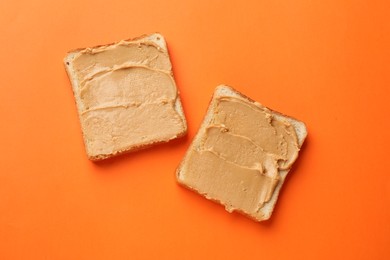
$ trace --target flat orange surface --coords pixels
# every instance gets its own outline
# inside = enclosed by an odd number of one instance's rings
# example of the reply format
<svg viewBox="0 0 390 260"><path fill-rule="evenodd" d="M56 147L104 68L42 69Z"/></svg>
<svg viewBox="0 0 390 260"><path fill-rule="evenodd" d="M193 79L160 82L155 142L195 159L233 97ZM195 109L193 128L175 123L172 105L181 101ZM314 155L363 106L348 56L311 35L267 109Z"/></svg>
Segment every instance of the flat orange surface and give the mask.
<svg viewBox="0 0 390 260"><path fill-rule="evenodd" d="M390 259L390 172L389 168L390 124L390 1L331 0L327 1L292 0L284 1L201 1L197 0L173 1L144 0L140 1L93 1L5 0L0 2L0 119L1 154L0 159L0 259ZM189 126L189 132L186 138L100 163L87 161L72 91L62 61L68 50L108 43L158 31L166 38ZM174 172L197 130L215 87L222 83L227 84L269 107L302 120L307 124L309 134L300 156L280 194L280 198L270 222L257 223L236 213L230 214L221 207L176 184Z"/></svg>

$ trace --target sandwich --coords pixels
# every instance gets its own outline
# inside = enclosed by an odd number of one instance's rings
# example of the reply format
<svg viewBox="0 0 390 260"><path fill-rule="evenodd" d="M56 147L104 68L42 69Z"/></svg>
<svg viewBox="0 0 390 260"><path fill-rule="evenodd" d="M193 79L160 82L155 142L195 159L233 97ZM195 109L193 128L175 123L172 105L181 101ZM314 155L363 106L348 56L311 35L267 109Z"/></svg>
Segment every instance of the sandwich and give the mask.
<svg viewBox="0 0 390 260"><path fill-rule="evenodd" d="M164 37L160 34L156 33L129 40L123 40L116 43L75 50L68 53L64 59L64 64L70 80L76 103L87 155L90 160L101 160L120 154L137 150L180 137L187 133L187 124L172 71L172 67Z"/></svg>
<svg viewBox="0 0 390 260"><path fill-rule="evenodd" d="M307 135L306 125L300 121L272 110L249 98L230 87L222 85L216 88L203 121L189 148L176 171L176 175L178 183L189 189L195 191L206 198L223 205L228 212L237 211L257 221L269 220L277 201L280 190L293 164L297 159L301 147Z"/></svg>

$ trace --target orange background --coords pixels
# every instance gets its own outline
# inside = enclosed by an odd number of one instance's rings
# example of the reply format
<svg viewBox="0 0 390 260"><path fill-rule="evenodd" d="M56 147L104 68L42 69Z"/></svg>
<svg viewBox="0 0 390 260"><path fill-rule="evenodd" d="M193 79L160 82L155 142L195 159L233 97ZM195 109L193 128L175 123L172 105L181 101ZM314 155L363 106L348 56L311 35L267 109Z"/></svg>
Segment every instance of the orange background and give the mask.
<svg viewBox="0 0 390 260"><path fill-rule="evenodd" d="M0 159L0 259L258 259L390 259L390 184L389 169L390 125L388 117L390 109L390 2L369 0L321 1L298 0L276 1L157 1L101 1L2 0L0 4L0 119L1 154ZM189 126L189 132L186 138L100 163L88 162L84 149L74 99L62 60L68 50L116 41L158 31L166 37L177 81ZM228 214L224 208L176 185L174 172L197 130L215 87L222 83L227 84L269 107L304 121L308 125L309 135L299 159L285 185L271 220L263 223L256 223L238 214Z"/></svg>

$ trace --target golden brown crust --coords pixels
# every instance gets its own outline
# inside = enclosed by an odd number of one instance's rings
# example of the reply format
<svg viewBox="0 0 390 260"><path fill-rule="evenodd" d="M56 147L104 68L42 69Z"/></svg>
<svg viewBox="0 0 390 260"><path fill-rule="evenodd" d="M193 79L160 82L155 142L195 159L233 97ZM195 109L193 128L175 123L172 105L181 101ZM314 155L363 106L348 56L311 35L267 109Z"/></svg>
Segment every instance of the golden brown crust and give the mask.
<svg viewBox="0 0 390 260"><path fill-rule="evenodd" d="M105 47L117 44L122 41L116 41L118 42L114 42L106 44L96 45L91 47L79 48L73 49L67 52L69 54L73 54L71 53L82 51L86 49L92 49L101 47ZM124 41L135 41L145 39L155 34L159 34L157 31L156 33L144 34L140 36L132 38L125 39Z"/></svg>

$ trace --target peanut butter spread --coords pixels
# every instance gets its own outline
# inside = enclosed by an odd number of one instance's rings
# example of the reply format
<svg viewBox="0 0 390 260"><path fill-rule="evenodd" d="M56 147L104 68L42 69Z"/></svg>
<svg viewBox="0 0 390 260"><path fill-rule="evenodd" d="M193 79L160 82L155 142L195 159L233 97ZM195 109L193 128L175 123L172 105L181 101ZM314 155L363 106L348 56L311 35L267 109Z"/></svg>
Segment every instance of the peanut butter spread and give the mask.
<svg viewBox="0 0 390 260"><path fill-rule="evenodd" d="M175 108L178 96L170 61L167 51L151 41L145 40L123 41L111 45L85 49L75 55L72 63L73 69L79 83L77 96L81 121L88 154L92 156L103 154L111 154L152 143L162 141L167 141L176 137L185 131L186 127L182 117Z"/></svg>
<svg viewBox="0 0 390 260"><path fill-rule="evenodd" d="M213 100L214 112L212 118L200 136L199 142L189 152L187 162L184 167L186 185L211 199L218 201L225 206L228 211L238 210L252 216L256 215L265 203L269 201L279 180L279 171L289 169L297 157L299 149L297 136L294 128L289 123L274 116L271 111L257 103L252 103L243 99L227 96L221 96Z"/></svg>

